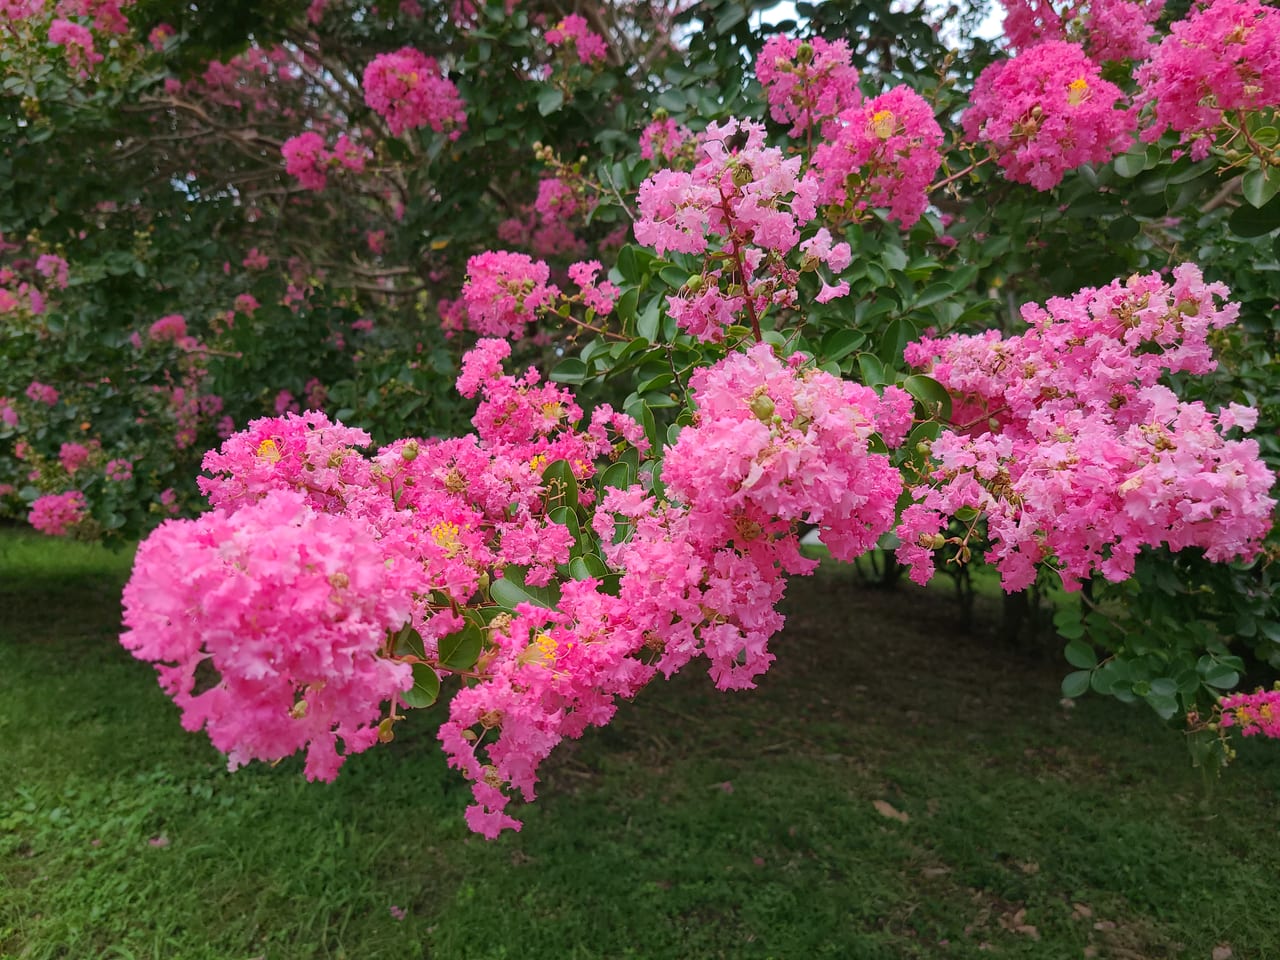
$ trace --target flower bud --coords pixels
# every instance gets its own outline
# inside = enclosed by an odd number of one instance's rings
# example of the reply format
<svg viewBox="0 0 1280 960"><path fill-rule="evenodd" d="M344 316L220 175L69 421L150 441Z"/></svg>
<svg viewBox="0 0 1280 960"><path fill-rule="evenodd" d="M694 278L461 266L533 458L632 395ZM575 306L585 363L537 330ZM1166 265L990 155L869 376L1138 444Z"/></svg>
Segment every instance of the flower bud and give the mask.
<svg viewBox="0 0 1280 960"><path fill-rule="evenodd" d="M805 42L800 44L797 49L796 58L799 63L803 64L807 64L811 62L815 53L814 48L810 43Z"/></svg>
<svg viewBox="0 0 1280 960"><path fill-rule="evenodd" d="M390 716L379 722L377 735L379 743L388 743L394 740L394 733L393 729L394 721Z"/></svg>
<svg viewBox="0 0 1280 960"><path fill-rule="evenodd" d="M401 456L406 462L410 462L416 459L419 453L419 446L416 440L408 440L401 449Z"/></svg>
<svg viewBox="0 0 1280 960"><path fill-rule="evenodd" d="M763 422L768 422L773 416L775 409L775 404L771 398L766 394L761 394L756 396L751 400L749 405L752 412L755 417Z"/></svg>

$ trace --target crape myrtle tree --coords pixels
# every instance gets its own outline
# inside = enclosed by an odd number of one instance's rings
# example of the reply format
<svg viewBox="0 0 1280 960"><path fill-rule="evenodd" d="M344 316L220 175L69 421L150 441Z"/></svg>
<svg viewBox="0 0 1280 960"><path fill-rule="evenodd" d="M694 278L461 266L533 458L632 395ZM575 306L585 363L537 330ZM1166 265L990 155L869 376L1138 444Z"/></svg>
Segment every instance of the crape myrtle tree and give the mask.
<svg viewBox="0 0 1280 960"><path fill-rule="evenodd" d="M9 0L2 3L4 174L16 187L1 202L0 495L6 511L53 535L146 537L125 595L126 648L155 665L188 730L204 729L233 766L305 752L308 777L331 780L347 757L391 738L405 711L449 700L439 739L475 794L467 822L488 837L517 824L511 802L534 799L538 766L560 740L609 721L623 698L703 657L719 689L749 688L769 668L786 578L814 570L805 534L842 562L881 549L918 582L985 561L1013 594L1054 578L1082 600L1059 611L1071 697L1091 690L1145 703L1185 729L1199 763L1230 757L1229 733L1280 735L1276 692L1232 693L1247 666L1280 665L1280 622L1270 578L1279 405L1274 374L1280 205L1280 13L1253 0L1184 5L1107 0L1065 6L1009 0L999 43L969 37L975 15L868 4L795 4L797 19L767 26L750 3L217 3Z"/></svg>

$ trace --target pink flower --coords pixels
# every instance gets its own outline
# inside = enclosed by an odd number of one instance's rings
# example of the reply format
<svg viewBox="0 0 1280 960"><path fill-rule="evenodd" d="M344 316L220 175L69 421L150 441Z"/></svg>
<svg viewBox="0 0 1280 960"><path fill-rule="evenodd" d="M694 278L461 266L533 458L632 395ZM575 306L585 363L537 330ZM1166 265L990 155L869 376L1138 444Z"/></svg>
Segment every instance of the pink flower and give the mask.
<svg viewBox="0 0 1280 960"><path fill-rule="evenodd" d="M51 23L48 33L48 39L50 43L64 47L68 66L82 77L88 76L88 69L82 69L82 62L89 68L103 60L103 56L95 51L92 33L85 27L61 18L56 18Z"/></svg>
<svg viewBox="0 0 1280 960"><path fill-rule="evenodd" d="M177 343L187 336L187 328L184 316L177 314L165 316L154 322L148 329L148 336L152 341Z"/></svg>
<svg viewBox="0 0 1280 960"><path fill-rule="evenodd" d="M589 29L585 18L577 14L568 14L556 26L546 31L546 39L549 45L554 48L563 45L572 46L576 51L580 62L584 65L605 61L607 54L607 47L602 37Z"/></svg>
<svg viewBox="0 0 1280 960"><path fill-rule="evenodd" d="M988 144L1008 179L1046 191L1059 183L1066 171L1086 163L1107 161L1127 149L1132 142L1133 116L1123 106L1123 92L1101 77L1100 69L1077 44L1048 40L1010 59L992 64L977 78L971 104L962 119L966 137Z"/></svg>
<svg viewBox="0 0 1280 960"><path fill-rule="evenodd" d="M287 413L295 413L299 412L299 407L294 397L290 391L286 390L280 390L274 401L274 408L277 416L281 416Z"/></svg>
<svg viewBox="0 0 1280 960"><path fill-rule="evenodd" d="M378 655L388 635L409 620L411 596L421 575L408 564L390 564L368 521L315 512L298 493L281 490L231 512L217 510L194 521L167 521L139 547L132 578L125 589L124 646L140 659L156 662L161 684L182 711L187 730L205 729L232 769L258 758L270 762L306 748L308 779L332 780L346 757L377 742L377 724L386 701L413 683L409 666ZM197 694L195 672L202 665L216 676L216 683Z"/></svg>
<svg viewBox="0 0 1280 960"><path fill-rule="evenodd" d="M132 478L133 472L131 460L123 459L112 459L106 464L105 473L107 478L115 482L125 482Z"/></svg>
<svg viewBox="0 0 1280 960"><path fill-rule="evenodd" d="M54 286L64 290L67 286L69 279L69 267L67 261L59 256L51 254L41 254L36 261L36 268L39 273L53 282Z"/></svg>
<svg viewBox="0 0 1280 960"><path fill-rule="evenodd" d="M176 34L175 28L166 23L161 23L153 28L148 35L148 43L155 51L163 51L169 39Z"/></svg>
<svg viewBox="0 0 1280 960"><path fill-rule="evenodd" d="M33 502L28 520L33 527L44 534L52 536L62 536L67 534L88 515L88 511L84 495L79 491L72 491L61 494L52 494L39 497Z"/></svg>
<svg viewBox="0 0 1280 960"><path fill-rule="evenodd" d="M369 107L384 117L392 133L397 136L408 130L428 126L437 133L448 133L450 139L457 139L466 125L466 115L463 103L454 84L444 77L437 61L410 47L406 47L397 52L377 55L366 67L363 78L365 100Z"/></svg>
<svg viewBox="0 0 1280 960"><path fill-rule="evenodd" d="M523 336L527 324L534 320L541 309L548 307L559 294L558 288L548 283L550 267L525 255L503 251L489 251L469 258L467 265L467 278L462 289L462 298L471 329L485 336L504 336L518 339Z"/></svg>
<svg viewBox="0 0 1280 960"><path fill-rule="evenodd" d="M285 160L286 171L298 179L301 185L306 189L319 191L324 189L327 183L325 169L330 155L325 148L324 139L319 133L307 132L287 139L282 146L282 154Z"/></svg>
<svg viewBox="0 0 1280 960"><path fill-rule="evenodd" d="M570 279L582 289L581 295L584 303L601 316L611 312L621 291L616 285L606 280L597 282L595 278L602 266L598 260L578 262L570 265L568 272Z"/></svg>
<svg viewBox="0 0 1280 960"><path fill-rule="evenodd" d="M852 66L849 45L843 40L830 42L818 37L805 41L783 36L773 36L766 41L756 61L756 75L764 89L773 119L784 124L791 124L790 135L799 138L811 130L816 131L839 114L858 105L861 100L857 70Z"/></svg>
<svg viewBox="0 0 1280 960"><path fill-rule="evenodd" d="M251 270L265 270L269 265L269 258L255 247L250 250L242 262L242 266Z"/></svg>
<svg viewBox="0 0 1280 960"><path fill-rule="evenodd" d="M59 461L68 474L74 474L89 461L91 454L90 448L78 443L63 443L60 448Z"/></svg>
<svg viewBox="0 0 1280 960"><path fill-rule="evenodd" d="M1271 739L1280 739L1280 690L1259 690L1252 693L1240 693L1223 697L1219 703L1221 714L1219 723L1222 728L1237 728L1245 737L1258 735Z"/></svg>
<svg viewBox="0 0 1280 960"><path fill-rule="evenodd" d="M1037 564L1052 556L1068 590L1095 572L1115 582L1130 577L1141 546L1200 547L1211 561L1254 557L1271 523L1273 475L1262 462L1256 440L1224 441L1223 430L1250 421L1251 413L1235 407L1216 417L1200 403L1184 403L1159 381L1168 373L1206 374L1215 366L1207 335L1235 320L1239 305L1216 302L1228 292L1221 284L1205 284L1197 267L1182 264L1168 281L1153 273L1022 309L1030 331L1004 339L997 333L922 340L907 347L907 362L928 370L953 396L955 429L944 430L930 448L936 467L931 479L914 490L917 503L903 511L898 559L912 567L912 578L924 583L933 573L933 551L942 545L947 517L974 508L986 516L987 560L999 568L1006 590L1024 589L1035 577Z"/></svg>
<svg viewBox="0 0 1280 960"><path fill-rule="evenodd" d="M34 380L26 389L25 394L33 402L52 407L58 402L59 392L54 388Z"/></svg>
<svg viewBox="0 0 1280 960"><path fill-rule="evenodd" d="M360 173L364 171L366 163L371 156L369 149L354 142L344 134L340 134L335 142L330 159L337 162L343 167L355 173Z"/></svg>
<svg viewBox="0 0 1280 960"><path fill-rule="evenodd" d="M839 206L855 214L870 206L888 207L890 214L905 230L918 220L928 203L927 190L941 163L942 133L927 102L910 88L900 85L860 105L845 110L827 126L827 142L820 143L814 151L813 166L820 181L819 194L822 203ZM850 187L850 177L856 173L855 186Z"/></svg>
<svg viewBox="0 0 1280 960"><path fill-rule="evenodd" d="M668 117L661 120L656 119L647 125L642 132L640 138L641 157L645 159L670 161L678 155L682 145L693 136L687 128Z"/></svg>
<svg viewBox="0 0 1280 960"><path fill-rule="evenodd" d="M1134 107L1150 109L1153 120L1141 132L1143 142L1155 142L1167 128L1181 133L1183 143L1190 143L1193 160L1207 156L1214 130L1222 123L1224 112L1255 111L1280 105L1280 11L1257 0L1216 0L1203 7L1193 7L1187 19L1175 23L1148 62L1139 67L1134 76L1140 88Z"/></svg>

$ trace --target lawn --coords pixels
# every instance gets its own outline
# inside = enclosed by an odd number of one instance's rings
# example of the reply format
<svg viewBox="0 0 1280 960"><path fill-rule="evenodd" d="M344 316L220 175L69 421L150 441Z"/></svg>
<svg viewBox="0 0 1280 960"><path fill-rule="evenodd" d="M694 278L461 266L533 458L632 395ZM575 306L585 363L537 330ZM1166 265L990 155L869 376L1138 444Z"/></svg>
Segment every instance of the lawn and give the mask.
<svg viewBox="0 0 1280 960"><path fill-rule="evenodd" d="M835 569L792 584L778 662L756 692L724 695L694 669L623 706L615 723L561 749L548 763L539 801L524 811L525 830L489 843L466 832L462 817L470 792L443 763L426 713L399 727L396 742L353 759L333 786L306 784L299 761L229 772L203 736L184 733L150 671L118 647L119 595L130 556L5 530L0 540L0 958L251 960L450 958L1071 958L1280 958L1275 890L1280 749L1247 743L1221 781L1207 784L1190 764L1180 736L1146 711L1091 697L1064 706L1056 689L1064 667L1004 653L983 637L956 634L953 603L944 591L870 590Z"/></svg>

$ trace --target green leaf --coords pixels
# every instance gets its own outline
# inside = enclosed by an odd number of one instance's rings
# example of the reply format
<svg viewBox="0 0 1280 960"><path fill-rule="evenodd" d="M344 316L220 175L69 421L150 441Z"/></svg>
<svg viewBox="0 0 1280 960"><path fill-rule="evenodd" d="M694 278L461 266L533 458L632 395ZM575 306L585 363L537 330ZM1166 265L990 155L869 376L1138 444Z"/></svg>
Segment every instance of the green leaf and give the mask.
<svg viewBox="0 0 1280 960"><path fill-rule="evenodd" d="M884 365L875 355L868 353L863 353L858 356L858 363L863 383L868 386L877 386L885 383Z"/></svg>
<svg viewBox="0 0 1280 960"><path fill-rule="evenodd" d="M637 332L640 337L652 343L658 338L660 319L660 297L653 297L638 316L637 321Z"/></svg>
<svg viewBox="0 0 1280 960"><path fill-rule="evenodd" d="M440 680L434 669L429 664L415 664L412 667L413 685L408 691L400 693L400 700L406 706L412 708L424 708L429 707L435 703L439 695L440 689Z"/></svg>
<svg viewBox="0 0 1280 960"><path fill-rule="evenodd" d="M550 372L550 379L555 382L570 384L583 384L587 377L587 367L580 359L570 357L563 360Z"/></svg>
<svg viewBox="0 0 1280 960"><path fill-rule="evenodd" d="M860 331L851 329L840 329L828 336L824 342L821 354L824 358L830 361L839 361L860 347L866 340L866 335Z"/></svg>
<svg viewBox="0 0 1280 960"><path fill-rule="evenodd" d="M1107 232L1110 239L1117 242L1122 242L1132 239L1140 233L1140 223L1132 216L1122 216L1115 219L1108 225Z"/></svg>
<svg viewBox="0 0 1280 960"><path fill-rule="evenodd" d="M573 510L578 506L579 500L578 482L568 461L561 459L553 462L546 467L542 475L544 504L549 511L559 506L566 506Z"/></svg>
<svg viewBox="0 0 1280 960"><path fill-rule="evenodd" d="M689 279L689 272L678 266L673 264L664 267L659 270L659 276L663 282L672 288L678 290L682 288Z"/></svg>
<svg viewBox="0 0 1280 960"><path fill-rule="evenodd" d="M599 477L599 485L601 489L608 488L613 488L625 490L635 483L635 472L629 463L621 461L609 466Z"/></svg>
<svg viewBox="0 0 1280 960"><path fill-rule="evenodd" d="M1144 697L1148 705L1164 720L1171 719L1178 711L1178 704L1176 698L1171 695L1152 692Z"/></svg>
<svg viewBox="0 0 1280 960"><path fill-rule="evenodd" d="M924 375L915 374L907 377L902 381L902 386L921 406L930 417L936 417L944 421L950 420L952 404L948 391L938 382L932 378Z"/></svg>
<svg viewBox="0 0 1280 960"><path fill-rule="evenodd" d="M1227 220L1230 231L1241 237L1250 238L1263 236L1280 226L1280 196L1273 196L1263 207L1258 208L1248 205L1243 205L1237 208Z"/></svg>
<svg viewBox="0 0 1280 960"><path fill-rule="evenodd" d="M537 99L538 112L542 116L547 116L559 110L564 102L564 93L557 88L551 87L540 92Z"/></svg>
<svg viewBox="0 0 1280 960"><path fill-rule="evenodd" d="M1064 653L1068 663L1083 670L1091 670L1097 663L1096 653L1092 646L1082 639L1073 639L1066 645Z"/></svg>
<svg viewBox="0 0 1280 960"><path fill-rule="evenodd" d="M608 575L609 571L601 558L595 554L587 554L582 557L574 558L569 565L570 575L574 580L601 579Z"/></svg>
<svg viewBox="0 0 1280 960"><path fill-rule="evenodd" d="M1065 697L1074 698L1082 696L1090 687L1092 671L1083 669L1071 673L1064 677L1061 686L1061 691Z"/></svg>
<svg viewBox="0 0 1280 960"><path fill-rule="evenodd" d="M1256 208L1261 208L1269 202L1280 190L1280 172L1264 169L1251 169L1244 174L1242 180L1242 192L1247 202Z"/></svg>
<svg viewBox="0 0 1280 960"><path fill-rule="evenodd" d="M1204 682L1208 685L1221 689L1232 689L1239 683L1240 675L1237 671L1225 664L1215 662L1209 669L1204 672Z"/></svg>
<svg viewBox="0 0 1280 960"><path fill-rule="evenodd" d="M511 611L520 603L527 603L553 609L559 600L559 588L553 583L545 587L534 587L526 585L524 581L527 570L521 567L509 566L504 569L504 575L491 583L490 595L494 602Z"/></svg>
<svg viewBox="0 0 1280 960"><path fill-rule="evenodd" d="M748 14L744 4L740 3L726 4L716 19L716 34L724 35L744 20Z"/></svg>
<svg viewBox="0 0 1280 960"><path fill-rule="evenodd" d="M939 282L926 287L914 303L915 308L923 308L943 301L954 296L956 292L951 283L945 282Z"/></svg>
<svg viewBox="0 0 1280 960"><path fill-rule="evenodd" d="M1145 147L1139 144L1135 146L1125 153L1117 157L1114 162L1116 172L1122 177L1127 179L1135 177L1148 168L1147 163L1147 152Z"/></svg>
<svg viewBox="0 0 1280 960"><path fill-rule="evenodd" d="M410 624L406 624L402 630L396 635L393 645L392 651L395 656L412 655L424 660L426 656L423 639L416 629Z"/></svg>
<svg viewBox="0 0 1280 960"><path fill-rule="evenodd" d="M449 669L461 671L471 669L475 664L483 648L484 637L480 628L474 621L468 621L466 626L461 630L441 638L438 645L438 658L440 665Z"/></svg>
<svg viewBox="0 0 1280 960"><path fill-rule="evenodd" d="M1074 605L1067 605L1057 610L1054 615L1054 623L1055 629L1059 636L1069 640L1075 640L1084 636L1084 629L1079 608ZM1091 663L1086 665L1080 664L1074 665L1091 667L1095 664Z"/></svg>

